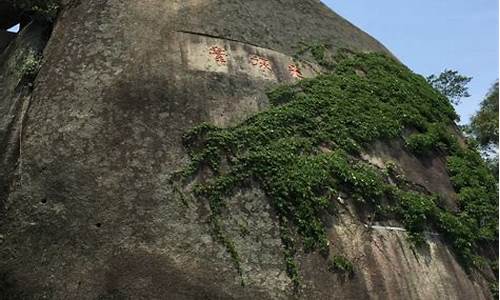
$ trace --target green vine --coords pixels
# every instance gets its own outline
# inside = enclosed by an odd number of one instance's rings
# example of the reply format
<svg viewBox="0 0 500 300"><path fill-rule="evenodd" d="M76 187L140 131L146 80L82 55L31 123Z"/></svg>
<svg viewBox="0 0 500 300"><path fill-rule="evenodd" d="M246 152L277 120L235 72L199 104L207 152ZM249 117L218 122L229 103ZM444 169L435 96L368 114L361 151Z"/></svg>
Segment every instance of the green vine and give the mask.
<svg viewBox="0 0 500 300"><path fill-rule="evenodd" d="M339 273L347 277L351 277L354 276L354 268L353 264L349 260L342 256L334 255L328 262L328 269L330 272Z"/></svg>
<svg viewBox="0 0 500 300"><path fill-rule="evenodd" d="M24 79L28 81L33 81L36 76L41 68L42 60L43 59L42 54L36 52L33 50L29 49L18 59L18 63L16 67L16 71L21 74Z"/></svg>
<svg viewBox="0 0 500 300"><path fill-rule="evenodd" d="M329 246L322 217L334 206L340 193L349 195L359 206L388 218L396 218L407 228L411 240L417 245L425 243L424 230L437 230L447 238L458 257L467 265L471 265L482 245L497 241L498 228L497 217L498 209L497 186L476 150L461 148L449 129L457 116L449 101L430 86L423 77L415 74L395 60L380 54L341 53L330 61L323 48L316 46L304 51L313 51L313 55L327 72L316 77L278 88L268 94L272 106L269 110L262 112L231 128L219 128L205 123L185 134L184 142L192 162L184 171L184 176L190 178L202 169L209 170L211 175L197 184L195 194L200 198L207 199L211 207L214 225L222 214L226 198L236 188L257 184L266 194L281 222L281 231L287 272L297 288L299 284L299 271L294 259L296 246L301 243L306 251L318 250L329 253ZM460 211L456 213L440 208L438 197L412 188L402 177L392 178L390 167L385 172L360 160L361 153L377 140L405 139L408 149L419 155L439 154L447 156L449 170L460 200ZM233 244L221 239L237 264L239 270L239 258ZM348 264L334 257L332 268L350 269ZM301 239L295 242L291 237L288 226L293 226ZM407 137L407 131L416 132Z"/></svg>

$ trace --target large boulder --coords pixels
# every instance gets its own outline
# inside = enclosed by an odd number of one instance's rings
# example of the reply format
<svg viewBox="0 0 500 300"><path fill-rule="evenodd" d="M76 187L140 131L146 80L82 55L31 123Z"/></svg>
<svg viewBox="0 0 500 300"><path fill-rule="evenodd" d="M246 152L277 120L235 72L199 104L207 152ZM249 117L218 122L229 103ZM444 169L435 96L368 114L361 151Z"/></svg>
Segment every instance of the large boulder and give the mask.
<svg viewBox="0 0 500 300"><path fill-rule="evenodd" d="M44 59L27 103L18 103L19 87L10 76L0 76L1 91L0 106L14 113L0 115L2 123L12 119L16 126L6 126L1 149L8 148L9 172L5 176L0 234L0 292L13 299L280 299L296 297L306 299L437 299L445 297L460 299L488 299L490 295L483 281L470 279L440 239L433 236L430 255L412 253L402 231L367 231L363 223L344 211L345 223L329 227L329 236L360 259L360 274L348 282L322 268L323 261L318 253L304 254L298 259L304 281L303 291L296 295L291 279L287 276L277 218L263 193L257 187L241 190L228 200L227 217L222 225L233 241L241 261L241 273L235 268L229 250L213 236L209 225L210 209L206 203L182 196L185 188L172 182L172 174L184 168L188 159L180 138L185 132L201 122L230 126L268 107L269 103L264 91L279 83L291 83L299 79L293 56L302 43L323 42L338 48L389 53L385 47L316 0L255 0L251 1L157 0L90 0L76 2L62 9L44 52ZM369 156L403 155L408 166L416 166L423 183L446 175L442 162L436 161L430 171L408 154L383 149ZM12 72L14 58L25 46L19 45L2 57L2 74ZM318 68L312 63L301 68L301 77L313 77ZM450 184L445 180L436 190L450 190Z"/></svg>

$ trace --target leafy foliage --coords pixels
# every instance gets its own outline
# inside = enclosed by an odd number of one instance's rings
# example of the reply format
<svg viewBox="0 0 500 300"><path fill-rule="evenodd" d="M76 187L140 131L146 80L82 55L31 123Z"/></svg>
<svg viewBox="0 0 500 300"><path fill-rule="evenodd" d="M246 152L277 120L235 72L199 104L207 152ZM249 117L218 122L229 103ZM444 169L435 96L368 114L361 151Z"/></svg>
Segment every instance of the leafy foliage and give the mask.
<svg viewBox="0 0 500 300"><path fill-rule="evenodd" d="M419 227L415 228L413 224L423 224L427 220L436 227L449 241L458 257L466 267L472 267L481 259L476 256L481 245L492 245L498 242L498 184L488 165L481 156L479 151L472 144L466 149L461 148L449 133L437 135L432 129L425 133L415 134L416 138L409 138L410 149L416 150L418 154L422 154L421 148L415 146L420 144L413 142L418 140L431 141L424 143L427 150L443 150L443 145L454 145L445 148L444 153L448 154L447 165L451 180L458 195L459 213L453 213L439 208L429 200L419 196L415 199L409 198L411 206L402 205L403 212L401 219L410 232L410 237L416 237L416 243L422 240L418 237ZM410 224L405 213L410 213ZM399 198L405 200L404 196Z"/></svg>
<svg viewBox="0 0 500 300"><path fill-rule="evenodd" d="M493 86L488 94L481 104L479 112L472 118L471 126L471 130L481 146L487 146L490 144L494 144L498 146L499 130L499 84L498 80Z"/></svg>
<svg viewBox="0 0 500 300"><path fill-rule="evenodd" d="M499 295L499 291L498 282L493 282L495 283L490 283L490 289L493 299L498 299Z"/></svg>
<svg viewBox="0 0 500 300"><path fill-rule="evenodd" d="M301 47L294 57L297 59L303 59L309 53L316 63L329 70L333 69L334 63L331 58L329 49L328 45L321 43L316 42L311 44L303 43L300 44Z"/></svg>
<svg viewBox="0 0 500 300"><path fill-rule="evenodd" d="M294 241L288 227L288 223L286 219L282 219L280 223L280 227L281 239L283 243L284 247L284 257L287 274L288 274L293 284L296 289L300 286L300 280L298 267L294 257L296 253L296 249L294 245Z"/></svg>
<svg viewBox="0 0 500 300"><path fill-rule="evenodd" d="M464 223L468 223L474 235L474 241L496 241L498 238L498 188L496 180L487 167L478 152L470 149L456 153L448 158L448 167L451 177L452 182L459 195L459 206L461 211L458 215Z"/></svg>
<svg viewBox="0 0 500 300"><path fill-rule="evenodd" d="M480 106L480 110L472 117L471 124L467 126L464 126L464 131L469 134L472 139L477 142L483 153L483 154L492 173L498 180L499 173L498 150L498 145L499 137L498 133L499 123L499 84L497 80L492 87Z"/></svg>
<svg viewBox="0 0 500 300"><path fill-rule="evenodd" d="M428 76L427 80L434 88L440 92L449 99L450 102L456 105L460 103L462 98L466 98L470 96L467 85L472 79L472 77L468 77L460 74L457 71L445 69L439 76L433 75Z"/></svg>
<svg viewBox="0 0 500 300"><path fill-rule="evenodd" d="M365 209L384 212L384 205L391 205L390 211L408 230L412 241L417 245L424 242L424 230L434 228L447 236L459 256L466 261L472 261L479 243L497 240L496 198L498 194L495 188L483 185L492 183L490 174L484 171L485 166L477 152L461 148L448 129L457 117L447 98L431 87L423 77L415 74L393 59L380 54L340 53L334 62L318 62L329 71L313 79L307 79L288 86L282 86L268 94L272 107L231 128L219 128L204 123L185 134L184 142L192 162L184 171L184 176L189 178L201 170L207 170L210 175L199 182L195 190L197 196L208 200L215 220L222 213L225 198L236 188L256 184L262 188L279 217L287 270L294 283L298 285L298 268L294 261L296 242L291 238L290 227L294 228L301 238L302 245L306 251L319 250L328 254L329 248L322 218L334 205L340 193L347 194ZM449 212L439 207L437 197L410 190L404 183L391 183L386 172L381 171L359 159L361 152L377 140L401 138L409 128L417 132L407 138L407 147L422 156L435 151L449 156L450 173L461 200L461 211L457 213ZM348 269L348 264L334 257L333 267ZM318 57L326 59L316 47Z"/></svg>
<svg viewBox="0 0 500 300"><path fill-rule="evenodd" d="M438 198L411 191L409 192L397 191L396 199L399 199L399 204L394 207L400 220L408 231L410 240L417 246L425 245L425 238L423 234L429 223L432 217L437 212L437 199Z"/></svg>
<svg viewBox="0 0 500 300"><path fill-rule="evenodd" d="M349 260L342 256L334 255L328 262L328 269L330 272L334 272L343 274L347 276L348 277L352 277L354 274L354 268L353 264Z"/></svg>
<svg viewBox="0 0 500 300"><path fill-rule="evenodd" d="M23 78L28 81L32 81L38 73L41 67L42 55L32 50L27 50L21 58L20 56L20 60L16 68L19 73L22 74Z"/></svg>
<svg viewBox="0 0 500 300"><path fill-rule="evenodd" d="M408 137L406 141L406 144L409 149L415 153L421 155L429 154L433 151L439 151L442 153L444 153L458 149L458 145L456 139L450 134L450 130L445 124L439 123L434 123L429 125L427 131L424 133L420 133L414 134Z"/></svg>

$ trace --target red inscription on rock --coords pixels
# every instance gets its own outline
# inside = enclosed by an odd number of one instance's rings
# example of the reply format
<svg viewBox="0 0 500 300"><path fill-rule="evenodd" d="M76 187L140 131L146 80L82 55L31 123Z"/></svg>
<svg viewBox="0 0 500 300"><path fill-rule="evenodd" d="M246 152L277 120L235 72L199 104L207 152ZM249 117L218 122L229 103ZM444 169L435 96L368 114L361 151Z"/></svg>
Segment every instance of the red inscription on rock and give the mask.
<svg viewBox="0 0 500 300"><path fill-rule="evenodd" d="M214 46L209 49L209 53L215 60L218 64L222 65L227 63L226 57L228 56L225 49L221 48L217 46Z"/></svg>
<svg viewBox="0 0 500 300"><path fill-rule="evenodd" d="M271 63L269 60L269 59L255 55L253 55L250 57L250 61L253 66L257 66L259 67L261 71L272 71L272 68Z"/></svg>
<svg viewBox="0 0 500 300"><path fill-rule="evenodd" d="M302 73L299 67L293 64L290 64L288 67L290 73L293 78L297 78L302 79L303 77Z"/></svg>

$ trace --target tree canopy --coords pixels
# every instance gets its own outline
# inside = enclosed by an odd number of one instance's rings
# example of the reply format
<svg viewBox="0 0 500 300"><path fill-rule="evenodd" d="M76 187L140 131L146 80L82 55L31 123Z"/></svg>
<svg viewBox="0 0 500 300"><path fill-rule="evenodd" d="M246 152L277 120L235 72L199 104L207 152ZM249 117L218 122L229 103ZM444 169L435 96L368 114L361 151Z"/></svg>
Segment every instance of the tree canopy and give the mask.
<svg viewBox="0 0 500 300"><path fill-rule="evenodd" d="M476 138L478 142L481 146L487 146L493 144L498 146L499 130L499 82L497 81L492 87L485 98L480 105L480 109L472 118L470 128L472 133Z"/></svg>
<svg viewBox="0 0 500 300"><path fill-rule="evenodd" d="M453 70L446 69L438 76L434 75L434 74L427 77L427 81L437 90L449 99L450 102L456 105L460 104L462 98L466 98L470 96L467 85L473 78L462 75L457 71Z"/></svg>

